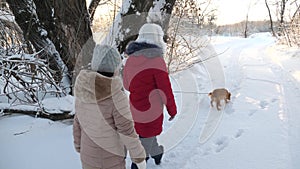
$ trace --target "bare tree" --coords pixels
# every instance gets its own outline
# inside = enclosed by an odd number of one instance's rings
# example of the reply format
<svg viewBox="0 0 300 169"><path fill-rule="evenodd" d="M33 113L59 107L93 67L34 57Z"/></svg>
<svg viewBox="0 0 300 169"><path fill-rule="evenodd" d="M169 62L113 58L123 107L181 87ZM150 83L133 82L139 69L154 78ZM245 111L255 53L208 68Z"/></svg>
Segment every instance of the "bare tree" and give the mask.
<svg viewBox="0 0 300 169"><path fill-rule="evenodd" d="M267 0L265 0L265 4L268 11L269 18L270 24L270 28L272 32L272 35L275 36L276 36L276 34L274 30L273 21L271 11L268 3Z"/></svg>
<svg viewBox="0 0 300 169"><path fill-rule="evenodd" d="M39 21L37 14L36 16L35 7L33 1L25 0L8 0L7 2L15 17L16 21L22 30L25 40L30 41L36 50L37 51L41 51L40 57L45 59L49 62L49 66L52 71L52 75L58 84L62 78L63 74L62 73L64 69L64 65L61 60L58 52L53 49L54 45L49 40L46 35L46 31Z"/></svg>
<svg viewBox="0 0 300 169"><path fill-rule="evenodd" d="M75 64L78 64L84 67L90 63L92 56L92 52L95 45L92 36L92 31L91 27L90 18L86 4L86 0L50 0L46 1L34 0L37 7L37 13L39 18L44 25L46 30L47 30L49 39L51 39L55 45L57 51L58 51L67 66L70 80L71 79L76 77L76 71L74 75Z"/></svg>
<svg viewBox="0 0 300 169"><path fill-rule="evenodd" d="M246 15L245 24L244 31L243 35L244 33L244 38L247 38L248 36L248 25L249 19L248 21L249 17L249 13L251 8L252 7L258 3L258 0L257 0L253 3L251 0L249 3Z"/></svg>
<svg viewBox="0 0 300 169"><path fill-rule="evenodd" d="M293 45L299 46L299 15L300 17L299 10L300 8L297 0L290 1L288 0L280 0L275 2L277 8L278 18L279 25L277 34L278 36L279 41L290 46L295 46Z"/></svg>
<svg viewBox="0 0 300 169"><path fill-rule="evenodd" d="M71 79L74 68L78 61L79 56L85 57L84 62L79 64L87 66L91 59L94 42L92 39L92 34L89 22L89 17L85 4L85 0L68 1L64 0L51 0L47 1L27 0L7 0L9 9L7 9L11 19L4 20L0 18L1 35L0 45L0 65L1 83L4 85L1 92L2 101L4 96L11 105L20 104L26 104L38 106L41 111L45 112L41 103L46 96L59 97L70 94ZM67 115L62 117L68 118L70 116ZM0 14L3 14L3 8Z"/></svg>
<svg viewBox="0 0 300 169"><path fill-rule="evenodd" d="M79 62L78 56L84 55L85 59L82 59L87 63L79 63L86 66L91 59L92 55L91 49L92 50L94 46L93 41L88 41L92 36L92 32L90 26L90 22L88 12L86 7L85 0L51 0L47 1L31 0L7 0L8 3L16 18L16 21L22 29L25 40L29 41L34 47L36 51L43 51L39 53L39 57L47 59L49 67L51 68L53 76L58 84L63 78L68 80L70 84L73 76L73 72L75 65ZM89 46L84 49L83 46ZM91 43L88 45L85 43Z"/></svg>
<svg viewBox="0 0 300 169"><path fill-rule="evenodd" d="M287 2L289 1L287 0L282 0L278 3L281 3L279 4L280 8L280 12L279 10L280 17L279 15L280 19L279 21L281 25L284 24L284 19L286 7Z"/></svg>
<svg viewBox="0 0 300 169"><path fill-rule="evenodd" d="M207 47L209 40L202 35L208 35L207 31L212 31L204 29L208 29L215 19L214 14L215 9L211 7L211 1L205 1L197 3L197 1L191 0L183 0L181 1L176 1L169 28L168 35L169 35L167 53L165 57L167 64L168 69L170 73L176 72L187 68L197 62L201 62L201 58L199 58L199 54L201 50ZM209 25L208 27L205 25Z"/></svg>
<svg viewBox="0 0 300 169"><path fill-rule="evenodd" d="M25 105L29 105L40 110L39 114L44 115L48 114L43 109L41 102L47 96L63 96L67 94L65 89L55 81L51 73L52 71L46 59L42 59L40 55L43 51L32 52L31 46L28 47L23 36L23 32L15 21L12 13L6 8L1 8L0 19L0 31L1 29L0 38L0 80L1 88L0 97L3 102L5 97L11 106L20 104ZM2 112L7 113L11 112L10 107L6 109L1 109ZM26 114L29 112L21 110L17 111ZM65 118L70 117L67 115L62 115L58 115ZM58 118L55 114L49 118ZM34 115L33 110L31 115Z"/></svg>
<svg viewBox="0 0 300 169"><path fill-rule="evenodd" d="M293 22L293 21L298 19L299 18L300 8L300 4L297 3L297 0L296 0L290 4L295 4L296 9L293 14L292 17L291 22Z"/></svg>
<svg viewBox="0 0 300 169"><path fill-rule="evenodd" d="M296 10L291 13L293 14L291 20L286 27L287 27L287 30L285 31L287 39L286 37L286 40L287 44L291 46L296 46L300 47L300 5L296 2L298 1L295 1L290 4L293 5L294 3L294 9Z"/></svg>
<svg viewBox="0 0 300 169"><path fill-rule="evenodd" d="M249 36L247 35L248 29L248 21L250 8L250 4L249 4L246 16L245 23L244 34L244 38L247 38Z"/></svg>
<svg viewBox="0 0 300 169"><path fill-rule="evenodd" d="M286 27L285 21L285 17L286 7L288 0L279 0L276 2L278 15L277 18L278 16L279 25L278 30L279 34L284 34L282 35L286 34L285 32L286 30L285 25ZM288 38L287 36L286 38Z"/></svg>
<svg viewBox="0 0 300 169"><path fill-rule="evenodd" d="M92 0L89 6L88 11L90 15L91 24L92 23L93 23L94 16L97 8L99 5L101 1L102 0Z"/></svg>
<svg viewBox="0 0 300 169"><path fill-rule="evenodd" d="M194 2L191 8L197 13L198 17L198 24L201 29L202 27L208 23L213 23L216 19L216 14L215 16L216 9L212 8L212 0L208 0L210 1L195 1ZM198 2L198 4L196 3Z"/></svg>

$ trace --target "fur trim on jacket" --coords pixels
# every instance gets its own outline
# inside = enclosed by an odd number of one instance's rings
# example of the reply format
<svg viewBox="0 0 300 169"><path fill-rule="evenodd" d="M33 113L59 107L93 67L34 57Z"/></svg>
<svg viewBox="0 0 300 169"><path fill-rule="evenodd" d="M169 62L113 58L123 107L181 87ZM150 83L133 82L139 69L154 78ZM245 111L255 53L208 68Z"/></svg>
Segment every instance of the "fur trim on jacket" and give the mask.
<svg viewBox="0 0 300 169"><path fill-rule="evenodd" d="M154 44L150 44L145 42L131 42L128 46L126 50L125 51L126 54L132 56L141 56L141 55L146 57L149 58L159 57L163 57L164 53L163 54L163 49L158 46Z"/></svg>

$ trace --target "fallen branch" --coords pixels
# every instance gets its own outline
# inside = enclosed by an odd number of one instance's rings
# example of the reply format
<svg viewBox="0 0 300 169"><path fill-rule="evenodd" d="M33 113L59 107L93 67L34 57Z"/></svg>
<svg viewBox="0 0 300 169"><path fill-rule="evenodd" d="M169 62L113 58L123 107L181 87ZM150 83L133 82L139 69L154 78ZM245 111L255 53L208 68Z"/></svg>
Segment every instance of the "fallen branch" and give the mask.
<svg viewBox="0 0 300 169"><path fill-rule="evenodd" d="M31 110L27 110L9 109L2 109L0 112L2 112L3 115L20 114L29 115L35 117L37 117L49 119L55 121L60 120L71 119L75 116L73 114L69 114L72 112L70 111L65 111L61 113L49 113L44 110L36 110L38 111Z"/></svg>

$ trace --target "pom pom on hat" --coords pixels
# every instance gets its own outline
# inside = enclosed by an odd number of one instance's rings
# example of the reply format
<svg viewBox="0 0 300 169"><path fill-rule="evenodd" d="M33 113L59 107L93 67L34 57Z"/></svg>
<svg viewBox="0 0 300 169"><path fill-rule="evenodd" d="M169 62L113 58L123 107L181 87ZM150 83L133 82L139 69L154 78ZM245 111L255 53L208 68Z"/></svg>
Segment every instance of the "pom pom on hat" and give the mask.
<svg viewBox="0 0 300 169"><path fill-rule="evenodd" d="M108 45L101 45L97 44L94 49L93 53L93 57L91 63L91 69L95 71L101 72L114 73L117 68L121 62L121 57L118 51L112 47Z"/></svg>

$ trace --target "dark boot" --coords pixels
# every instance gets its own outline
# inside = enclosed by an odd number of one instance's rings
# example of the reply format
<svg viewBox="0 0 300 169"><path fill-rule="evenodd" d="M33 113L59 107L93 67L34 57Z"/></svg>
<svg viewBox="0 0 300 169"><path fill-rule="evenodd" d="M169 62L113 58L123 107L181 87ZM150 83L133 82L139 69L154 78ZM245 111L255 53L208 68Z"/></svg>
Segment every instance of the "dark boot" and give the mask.
<svg viewBox="0 0 300 169"><path fill-rule="evenodd" d="M134 163L131 164L131 169L138 169L137 165ZM150 157L146 157L145 161L146 159L146 163L147 162L149 158Z"/></svg>
<svg viewBox="0 0 300 169"><path fill-rule="evenodd" d="M137 165L134 163L131 164L131 169L138 169Z"/></svg>
<svg viewBox="0 0 300 169"><path fill-rule="evenodd" d="M162 152L162 153L151 157L154 159L156 165L158 165L162 162L161 161L163 154L164 150L163 146L160 145L159 147L161 148Z"/></svg>

